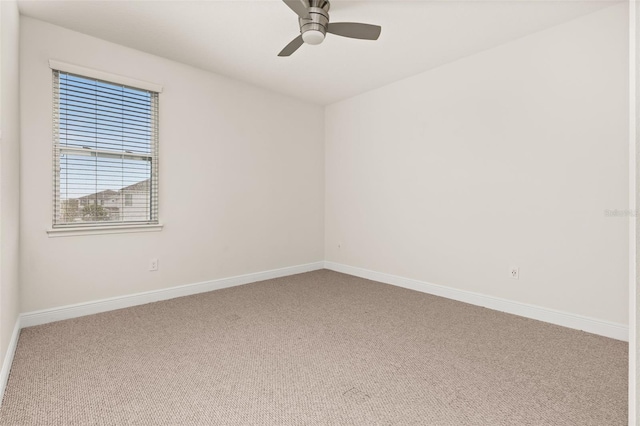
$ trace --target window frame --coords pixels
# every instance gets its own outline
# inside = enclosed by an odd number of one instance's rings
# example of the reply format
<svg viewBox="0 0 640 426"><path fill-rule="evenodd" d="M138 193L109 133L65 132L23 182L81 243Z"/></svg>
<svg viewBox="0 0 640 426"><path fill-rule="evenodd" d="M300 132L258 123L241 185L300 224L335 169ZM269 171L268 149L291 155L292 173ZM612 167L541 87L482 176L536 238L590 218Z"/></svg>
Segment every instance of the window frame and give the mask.
<svg viewBox="0 0 640 426"><path fill-rule="evenodd" d="M159 142L159 114L158 109L160 94L163 88L159 85L118 75L53 60L49 60L49 64L52 72L52 86L53 148L53 190L52 217L51 228L46 231L50 237L104 234L132 232L150 232L162 230L163 226L160 221L159 214L159 196L158 192L159 170L158 158ZM151 101L155 103L153 134L151 142L151 155L147 156L151 166L150 178L150 215L149 220L130 222L108 222L102 223L96 222L84 223L55 223L60 209L60 156L63 151L72 151L77 148L69 147L61 147L59 140L60 133L59 124L59 118L53 114L56 110L55 104L58 100L57 88L54 83L56 79L56 72L71 74L81 77L150 92L154 94ZM79 148L86 154L100 155L97 149L86 150ZM127 152L122 152L123 158L127 157Z"/></svg>

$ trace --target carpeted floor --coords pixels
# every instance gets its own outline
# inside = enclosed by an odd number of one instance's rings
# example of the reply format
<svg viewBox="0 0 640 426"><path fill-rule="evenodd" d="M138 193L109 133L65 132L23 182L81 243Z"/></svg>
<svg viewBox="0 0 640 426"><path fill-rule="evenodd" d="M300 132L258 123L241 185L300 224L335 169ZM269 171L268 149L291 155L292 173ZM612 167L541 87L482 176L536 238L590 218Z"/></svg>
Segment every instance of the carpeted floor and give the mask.
<svg viewBox="0 0 640 426"><path fill-rule="evenodd" d="M21 334L0 415L0 425L485 425L588 425L607 426L627 424L627 343L324 270L24 329Z"/></svg>

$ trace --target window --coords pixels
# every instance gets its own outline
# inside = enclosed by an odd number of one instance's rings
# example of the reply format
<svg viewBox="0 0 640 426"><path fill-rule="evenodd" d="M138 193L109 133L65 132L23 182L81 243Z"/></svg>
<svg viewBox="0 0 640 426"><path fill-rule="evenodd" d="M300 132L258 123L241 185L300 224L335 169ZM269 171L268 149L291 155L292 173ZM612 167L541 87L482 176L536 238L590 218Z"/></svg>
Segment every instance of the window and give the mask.
<svg viewBox="0 0 640 426"><path fill-rule="evenodd" d="M119 225L158 225L158 92L60 70L53 68L54 86L53 112L54 134L54 189L53 228L111 227Z"/></svg>

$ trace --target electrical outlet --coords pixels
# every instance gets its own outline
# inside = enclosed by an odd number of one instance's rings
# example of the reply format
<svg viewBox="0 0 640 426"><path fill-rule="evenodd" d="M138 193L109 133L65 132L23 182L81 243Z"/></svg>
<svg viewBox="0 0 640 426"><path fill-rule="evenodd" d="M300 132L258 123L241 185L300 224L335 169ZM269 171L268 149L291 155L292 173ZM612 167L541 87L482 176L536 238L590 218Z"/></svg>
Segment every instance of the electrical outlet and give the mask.
<svg viewBox="0 0 640 426"><path fill-rule="evenodd" d="M515 266L512 266L510 269L510 278L518 280L519 278L519 267Z"/></svg>
<svg viewBox="0 0 640 426"><path fill-rule="evenodd" d="M157 271L158 269L158 259L156 258L154 258L150 260L149 265L149 271Z"/></svg>

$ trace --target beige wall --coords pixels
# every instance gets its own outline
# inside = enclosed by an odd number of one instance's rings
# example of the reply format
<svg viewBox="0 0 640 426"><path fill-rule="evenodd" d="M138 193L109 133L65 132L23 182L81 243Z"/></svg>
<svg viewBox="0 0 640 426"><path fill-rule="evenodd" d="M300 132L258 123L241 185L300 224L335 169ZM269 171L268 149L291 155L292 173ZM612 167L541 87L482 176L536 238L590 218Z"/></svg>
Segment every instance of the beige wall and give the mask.
<svg viewBox="0 0 640 426"><path fill-rule="evenodd" d="M630 346L630 384L633 386L635 379L635 387L629 389L630 403L630 419L629 424L633 425L633 418L637 419L639 425L640 401L640 361L640 216L639 212L640 202L640 119L637 114L640 113L640 8L637 2L629 2L630 10L635 10L635 15L632 23L635 35L635 62L630 69L635 70L635 80L635 141L636 197L635 201L636 217L636 233L635 237L636 251L636 259L635 263L636 271L636 283L635 288L630 288L630 306L635 309L635 324L630 324L631 332L635 332L635 340L630 338L630 343L635 343L635 347Z"/></svg>
<svg viewBox="0 0 640 426"><path fill-rule="evenodd" d="M323 260L323 216L326 212L325 255L328 260L625 324L627 316L626 220L604 216L604 210L627 208L626 93L626 8L616 6L325 108L325 123L322 109L206 72L27 18L22 18L22 246L22 312ZM47 238L51 217L51 75L46 61L51 58L165 85L161 100L161 219L167 227L159 233ZM146 270L151 257L160 258L160 270L152 274ZM510 265L522 268L519 282L507 278Z"/></svg>
<svg viewBox="0 0 640 426"><path fill-rule="evenodd" d="M628 6L621 4L327 107L326 112L326 171L325 256L326 260L627 325L628 318L628 218L605 217L605 209L628 209ZM508 270L513 265L520 266L520 280L510 279Z"/></svg>
<svg viewBox="0 0 640 426"><path fill-rule="evenodd" d="M21 17L21 68L22 159L21 166L21 252L22 312L30 311L319 261L323 260L323 203L324 181L323 146L323 109L197 69L28 18ZM49 238L46 231L51 225L52 160L51 147L52 76L47 62L52 59L164 85L160 104L160 218L166 227L160 232L148 233ZM150 258L159 258L159 272L148 272Z"/></svg>
<svg viewBox="0 0 640 426"><path fill-rule="evenodd" d="M19 16L16 1L1 1L0 6L0 182L0 366L6 353L19 312L18 262L19 248L19 137L20 133L19 102L19 41Z"/></svg>

